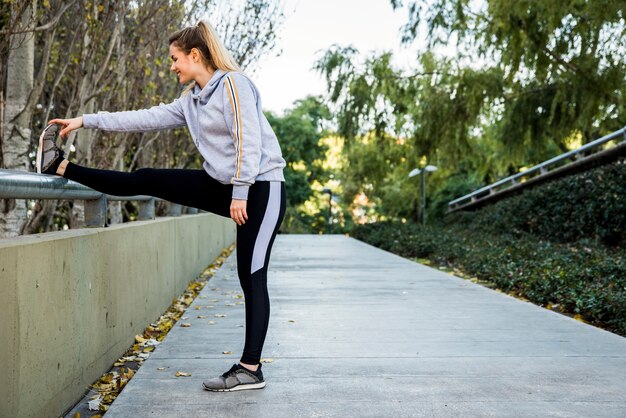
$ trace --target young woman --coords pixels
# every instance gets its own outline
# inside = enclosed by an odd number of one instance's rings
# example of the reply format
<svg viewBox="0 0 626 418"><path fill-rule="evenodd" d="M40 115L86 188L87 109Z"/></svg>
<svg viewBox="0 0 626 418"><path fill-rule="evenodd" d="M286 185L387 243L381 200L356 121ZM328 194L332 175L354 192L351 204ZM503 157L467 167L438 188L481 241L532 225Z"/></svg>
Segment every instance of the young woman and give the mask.
<svg viewBox="0 0 626 418"><path fill-rule="evenodd" d="M260 357L268 326L270 310L267 282L267 272L271 248L285 212L284 160L276 136L262 112L259 93L255 85L242 73L209 24L200 21L197 26L185 28L170 37L171 71L176 73L181 84L191 83L181 97L169 103L142 110L91 114L71 119L53 119L41 135L37 157L38 173L57 174L107 194L127 196L150 195L187 206L199 208L232 219L237 225L237 261L239 280L244 293L246 322L244 348L240 362L222 375L202 383L205 390L226 391L264 388L265 382L261 369ZM202 170L158 169L140 169L130 173L86 168L69 162L56 144L58 125L64 126L59 135L66 138L71 131L83 127L114 131L146 131L172 128L186 125L204 161Z"/></svg>

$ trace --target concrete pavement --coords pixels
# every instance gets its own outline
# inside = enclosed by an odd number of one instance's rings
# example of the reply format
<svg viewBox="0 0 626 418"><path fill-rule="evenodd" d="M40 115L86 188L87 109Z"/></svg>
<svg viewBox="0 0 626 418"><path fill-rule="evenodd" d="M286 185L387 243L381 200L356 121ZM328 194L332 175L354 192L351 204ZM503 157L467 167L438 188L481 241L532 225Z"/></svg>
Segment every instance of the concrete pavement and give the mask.
<svg viewBox="0 0 626 418"><path fill-rule="evenodd" d="M106 417L396 417L481 416L518 417L522 416L613 417L626 416L626 339L616 335L440 271L404 259L345 236L278 235L270 264L269 285L271 316L263 357L274 360L263 365L267 385L265 389L226 393L203 391L201 381L221 374L240 358L244 337L244 308L237 276L234 253L211 280L175 328L149 358L106 413ZM192 377L175 377L177 371L192 373ZM190 322L192 327L182 328L180 322Z"/></svg>

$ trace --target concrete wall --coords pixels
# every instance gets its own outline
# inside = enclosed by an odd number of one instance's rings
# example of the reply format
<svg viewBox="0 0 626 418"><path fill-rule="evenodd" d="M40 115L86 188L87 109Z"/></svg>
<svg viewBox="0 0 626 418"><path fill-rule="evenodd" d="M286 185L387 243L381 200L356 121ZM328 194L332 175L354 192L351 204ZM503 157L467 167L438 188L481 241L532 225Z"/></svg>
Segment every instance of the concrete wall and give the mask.
<svg viewBox="0 0 626 418"><path fill-rule="evenodd" d="M132 345L135 336L162 314L176 297L217 257L223 248L234 242L236 235L235 224L229 219L210 214L200 214L129 223L103 228L72 230L0 240L0 405L0 417L58 417L83 396L89 385L110 368L114 361Z"/></svg>

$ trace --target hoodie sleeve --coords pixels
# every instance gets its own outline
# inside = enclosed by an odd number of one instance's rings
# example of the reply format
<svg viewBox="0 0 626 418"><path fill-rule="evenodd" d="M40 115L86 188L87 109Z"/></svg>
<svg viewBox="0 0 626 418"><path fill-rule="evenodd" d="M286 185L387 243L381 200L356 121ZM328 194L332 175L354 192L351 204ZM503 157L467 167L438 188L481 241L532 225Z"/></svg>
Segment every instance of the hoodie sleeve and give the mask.
<svg viewBox="0 0 626 418"><path fill-rule="evenodd" d="M96 114L87 114L83 115L83 126L86 128L95 128L107 131L129 132L161 130L184 126L186 122L180 101L181 97L168 104L159 104L148 109L116 112L99 112Z"/></svg>
<svg viewBox="0 0 626 418"><path fill-rule="evenodd" d="M257 107L257 101L254 89L249 80L240 74L232 73L224 78L224 116L233 138L235 149L235 157L233 173L231 180L233 187L232 198L247 200L249 188L255 181L260 169L261 147L261 130Z"/></svg>

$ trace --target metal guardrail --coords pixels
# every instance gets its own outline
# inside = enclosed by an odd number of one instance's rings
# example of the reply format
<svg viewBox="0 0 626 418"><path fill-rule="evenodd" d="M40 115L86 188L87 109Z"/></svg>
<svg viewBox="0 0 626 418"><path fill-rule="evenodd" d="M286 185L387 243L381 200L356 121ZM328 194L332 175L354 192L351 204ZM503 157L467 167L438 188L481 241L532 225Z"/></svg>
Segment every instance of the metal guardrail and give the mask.
<svg viewBox="0 0 626 418"><path fill-rule="evenodd" d="M463 205L477 200L482 195L491 195L496 193L496 189L504 184L511 183L509 187L519 184L518 179L525 177L538 172L542 175L550 172L549 167L572 157L581 158L584 152L590 149L606 143L622 136L622 142L626 142L626 127L591 142L571 151L559 155L534 166L524 171L500 180L449 202L448 207L449 211L454 210Z"/></svg>
<svg viewBox="0 0 626 418"><path fill-rule="evenodd" d="M139 201L139 212L137 220L148 220L155 219L155 201L162 200L151 196L122 196L108 195L94 190L81 184L59 176L32 173L12 170L0 169L0 198L81 200L85 200L85 227L101 227L107 225L107 201ZM182 212L182 205L171 203L167 216L180 216ZM198 213L197 208L188 208L188 214Z"/></svg>

